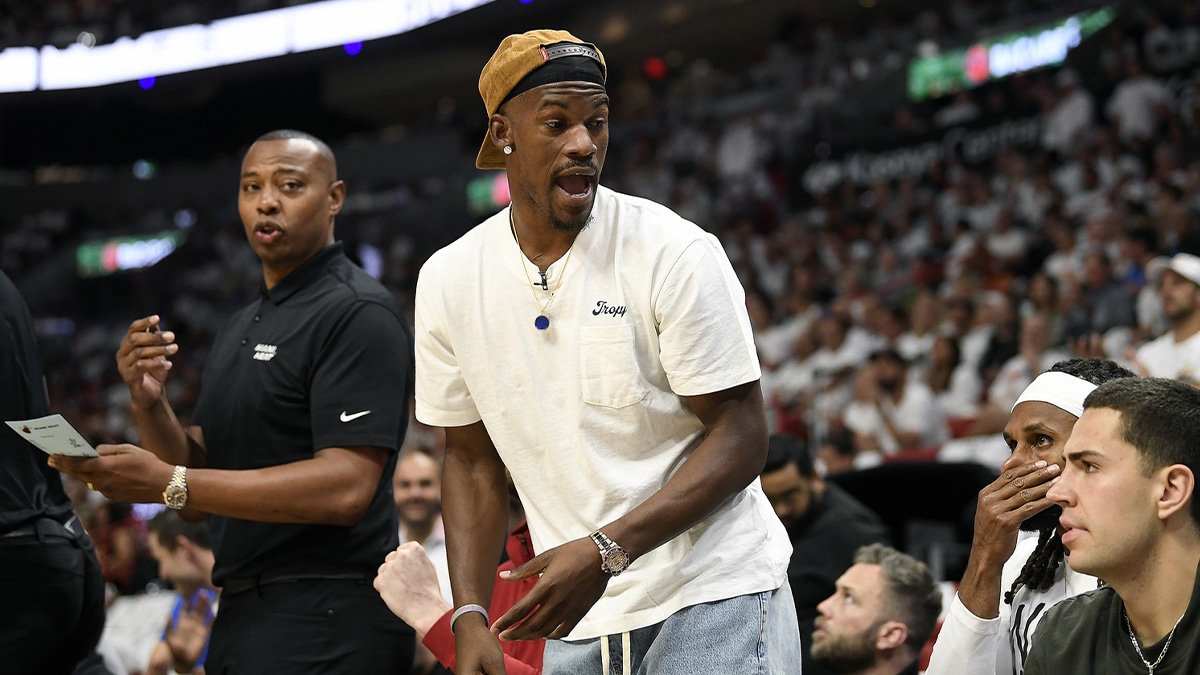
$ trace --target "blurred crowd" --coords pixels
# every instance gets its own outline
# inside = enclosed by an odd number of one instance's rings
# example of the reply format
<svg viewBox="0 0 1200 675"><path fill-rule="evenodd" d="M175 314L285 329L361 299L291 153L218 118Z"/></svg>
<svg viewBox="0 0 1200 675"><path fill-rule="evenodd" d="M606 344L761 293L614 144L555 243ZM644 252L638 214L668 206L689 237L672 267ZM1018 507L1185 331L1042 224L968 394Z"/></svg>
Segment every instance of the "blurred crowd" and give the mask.
<svg viewBox="0 0 1200 675"><path fill-rule="evenodd" d="M720 67L700 58L674 65L661 80L639 69L611 74L615 120L604 184L664 203L720 237L746 289L773 430L807 439L826 474L938 448L950 439L997 433L1016 397L1038 372L1071 353L1102 355L1136 365L1135 348L1169 330L1156 283L1169 255L1200 252L1200 15L1192 2L1162 13L1136 7L1124 10L1065 67L1024 74L940 99L876 109L868 105L871 91L930 40L946 44L1008 29L1016 8L1051 20L1084 4L1028 2L990 9L963 2L901 18L887 15L854 30L790 22L747 63ZM257 294L259 271L229 201L204 207L183 248L152 270L94 283L96 295L71 305L32 308L39 319L51 404L94 442L135 441L137 431L112 357L136 307L156 307L182 346L168 382L176 411L185 419L194 403L207 346L227 313ZM82 25L102 24L112 35L278 6L269 0L205 3L138 0L60 0L34 5L0 1L0 45L49 43ZM340 237L378 241L380 279L411 309L416 271L433 245L390 227L385 210L363 205L396 192L391 188L357 196L337 223ZM153 576L139 517L74 485L115 591L136 592ZM27 213L18 230L0 241L0 260L19 271L81 229L65 213ZM931 147L923 162L881 164L881 169L851 171L877 159ZM414 421L408 444L439 453L438 438ZM169 213L143 213L140 230L177 227ZM391 208L418 208L424 196L413 188ZM479 115L451 122L478 137Z"/></svg>

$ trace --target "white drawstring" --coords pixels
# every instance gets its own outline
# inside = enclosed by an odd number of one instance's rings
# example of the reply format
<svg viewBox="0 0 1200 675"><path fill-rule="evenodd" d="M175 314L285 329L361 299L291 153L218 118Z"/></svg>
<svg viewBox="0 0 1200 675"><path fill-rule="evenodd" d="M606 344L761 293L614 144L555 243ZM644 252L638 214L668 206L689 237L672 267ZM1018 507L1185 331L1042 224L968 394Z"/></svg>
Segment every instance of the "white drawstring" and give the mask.
<svg viewBox="0 0 1200 675"><path fill-rule="evenodd" d="M609 651L609 643L607 635L602 635L600 638L602 662L602 671L603 675L611 675L611 661Z"/></svg>

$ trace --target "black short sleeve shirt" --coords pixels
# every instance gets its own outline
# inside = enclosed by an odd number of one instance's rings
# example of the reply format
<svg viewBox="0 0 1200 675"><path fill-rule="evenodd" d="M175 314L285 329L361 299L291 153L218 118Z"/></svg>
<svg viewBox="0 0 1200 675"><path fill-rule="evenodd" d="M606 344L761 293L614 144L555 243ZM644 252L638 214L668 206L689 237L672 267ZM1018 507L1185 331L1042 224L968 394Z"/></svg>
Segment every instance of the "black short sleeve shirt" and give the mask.
<svg viewBox="0 0 1200 675"><path fill-rule="evenodd" d="M49 414L38 347L31 314L24 300L13 283L4 273L0 271L0 415L4 421L41 417ZM64 491L59 473L47 465L45 454L13 431L5 427L0 429L0 534L43 517L64 521L72 511L72 506Z"/></svg>
<svg viewBox="0 0 1200 675"><path fill-rule="evenodd" d="M412 337L392 296L385 288L346 258L340 242L325 249L231 318L216 337L204 371L194 421L203 431L209 468L254 469L311 459L317 450L330 447L372 446L394 451L400 447L406 432L412 388ZM390 486L396 456L393 451L377 485L371 506L362 520L352 527L265 523L210 515L215 555L214 581L249 576L301 561L375 568L397 544L397 522Z"/></svg>

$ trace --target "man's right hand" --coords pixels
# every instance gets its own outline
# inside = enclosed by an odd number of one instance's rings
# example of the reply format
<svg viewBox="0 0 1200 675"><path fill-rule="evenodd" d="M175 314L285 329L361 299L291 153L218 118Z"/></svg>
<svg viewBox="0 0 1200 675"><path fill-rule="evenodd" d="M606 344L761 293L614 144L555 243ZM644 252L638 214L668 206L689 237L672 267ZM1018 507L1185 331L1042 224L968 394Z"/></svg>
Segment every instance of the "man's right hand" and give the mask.
<svg viewBox="0 0 1200 675"><path fill-rule="evenodd" d="M160 316L153 315L133 321L119 347L116 358L119 371L131 394L132 403L135 407L150 408L162 398L167 373L172 365L169 357L178 351L174 332L158 330Z"/></svg>
<svg viewBox="0 0 1200 675"><path fill-rule="evenodd" d="M456 645L456 661L454 672L460 675L505 675L504 657L499 640L489 629L482 614L471 612L460 616L453 626Z"/></svg>
<svg viewBox="0 0 1200 675"><path fill-rule="evenodd" d="M1001 475L980 492L975 518L972 547L968 564L959 592L963 604L975 615L984 619L994 618L999 614L1000 579L1003 565L1015 551L1018 531L1022 522L1052 505L1046 497L1051 481L1060 471L1059 467L1042 460L1023 464L1011 456L1001 467Z"/></svg>

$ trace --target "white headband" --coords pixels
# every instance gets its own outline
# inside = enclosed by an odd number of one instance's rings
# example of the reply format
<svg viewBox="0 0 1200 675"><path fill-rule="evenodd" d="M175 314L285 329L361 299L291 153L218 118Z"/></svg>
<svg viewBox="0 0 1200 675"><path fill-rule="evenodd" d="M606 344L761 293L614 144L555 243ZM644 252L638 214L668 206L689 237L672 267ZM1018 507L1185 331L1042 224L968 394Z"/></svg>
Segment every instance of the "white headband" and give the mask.
<svg viewBox="0 0 1200 675"><path fill-rule="evenodd" d="M1055 371L1041 373L1022 393L1014 404L1013 409L1022 402L1033 401L1048 403L1078 418L1083 412L1085 399L1098 386L1092 383L1066 373Z"/></svg>

